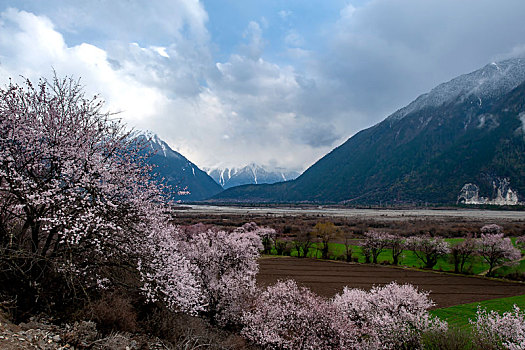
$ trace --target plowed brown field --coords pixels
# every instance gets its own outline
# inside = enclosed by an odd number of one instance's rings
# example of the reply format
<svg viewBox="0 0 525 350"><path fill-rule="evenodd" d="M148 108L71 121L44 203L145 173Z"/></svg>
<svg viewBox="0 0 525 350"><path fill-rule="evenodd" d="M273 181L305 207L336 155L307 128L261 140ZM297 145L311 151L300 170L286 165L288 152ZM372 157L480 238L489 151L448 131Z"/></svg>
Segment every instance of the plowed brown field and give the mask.
<svg viewBox="0 0 525 350"><path fill-rule="evenodd" d="M466 303L525 294L525 284L499 281L478 277L469 277L431 272L417 271L409 269L360 264L356 264L293 258L262 258L260 262L260 269L257 279L259 285L263 286L275 283L278 280L293 279L320 295L331 298L334 294L341 292L344 286L355 288L369 289L375 285L383 285L395 281L401 284L408 283L415 285L421 290L430 291L430 298L436 302L436 307L441 308Z"/></svg>

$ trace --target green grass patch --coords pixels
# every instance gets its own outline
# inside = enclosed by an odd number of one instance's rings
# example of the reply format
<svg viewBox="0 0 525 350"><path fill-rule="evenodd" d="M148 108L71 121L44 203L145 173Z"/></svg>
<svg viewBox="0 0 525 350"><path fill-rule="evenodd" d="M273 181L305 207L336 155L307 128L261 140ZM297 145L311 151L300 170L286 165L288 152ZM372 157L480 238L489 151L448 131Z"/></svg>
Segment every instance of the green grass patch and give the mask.
<svg viewBox="0 0 525 350"><path fill-rule="evenodd" d="M513 279L521 280L525 280L525 260L522 260L518 262L520 263L514 264L510 264L507 266L503 266L494 270L494 277L500 277L500 278L513 275L514 277ZM522 278L519 278L521 274Z"/></svg>
<svg viewBox="0 0 525 350"><path fill-rule="evenodd" d="M431 310L430 313L434 316L438 317L443 320L448 322L452 326L463 328L470 327L469 323L469 319L474 320L476 319L476 313L479 306L488 310L493 310L500 313L512 310L513 305L517 305L520 309L525 309L525 295L521 295L519 296L495 299L480 302L458 305L446 308Z"/></svg>
<svg viewBox="0 0 525 350"><path fill-rule="evenodd" d="M400 259L399 265L418 268L423 268L423 264L412 251L405 250ZM488 265L482 262L480 258L472 259L472 263L467 264L466 269L470 274L478 274L488 269ZM330 254L332 258L343 260L345 255L345 245L338 243L329 243ZM437 271L454 272L454 267L453 262L447 257L439 258L437 265L432 269ZM392 254L390 249L385 249L378 257L378 263L392 264ZM357 245L352 245L352 256L359 259L357 260L361 263L365 263L365 258L362 252L362 248ZM321 257L320 245L314 245L310 252L309 256L319 258ZM453 242L463 240L461 239L450 239L446 241L451 241ZM297 252L293 251L291 256L297 256ZM319 246L319 250L315 248Z"/></svg>

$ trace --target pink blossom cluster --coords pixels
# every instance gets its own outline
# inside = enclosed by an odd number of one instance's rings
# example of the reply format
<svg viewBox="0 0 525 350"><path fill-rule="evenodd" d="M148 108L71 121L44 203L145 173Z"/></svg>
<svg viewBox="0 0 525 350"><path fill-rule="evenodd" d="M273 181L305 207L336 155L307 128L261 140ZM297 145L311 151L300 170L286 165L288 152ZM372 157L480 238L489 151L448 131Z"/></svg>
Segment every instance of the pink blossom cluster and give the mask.
<svg viewBox="0 0 525 350"><path fill-rule="evenodd" d="M420 346L422 333L431 330L446 330L447 324L429 316L428 310L433 304L428 298L428 293L420 292L412 286L393 283L382 287L376 287L369 291L345 288L343 293L330 300L323 299L304 287L297 286L296 282L288 280L268 287L258 294L251 308L244 313L242 334L259 345L274 349L393 349L405 346L416 348Z"/></svg>
<svg viewBox="0 0 525 350"><path fill-rule="evenodd" d="M481 233L486 234L499 234L503 233L503 227L499 225L495 224L489 224L485 225L480 229Z"/></svg>
<svg viewBox="0 0 525 350"><path fill-rule="evenodd" d="M474 338L477 344L484 348L502 348L510 350L520 350L525 349L525 313L518 308L515 304L513 311L506 312L501 315L495 311L487 312L487 309L478 308L476 321L470 320L472 326L474 331Z"/></svg>
<svg viewBox="0 0 525 350"><path fill-rule="evenodd" d="M240 324L243 310L256 293L256 275L258 271L258 259L262 248L261 236L267 234L269 229L250 223L229 232L201 224L184 227L177 227L157 221L156 227L149 231L149 241L148 248L154 253L153 258L141 263L139 268L144 282L143 289L149 300L163 300L173 310L204 316L222 326Z"/></svg>
<svg viewBox="0 0 525 350"><path fill-rule="evenodd" d="M362 290L345 288L342 294L334 296L333 302L339 312L344 314L346 319L357 326L365 338L369 348L395 349L402 345L414 348L419 347L421 334L431 330L443 330L447 327L446 323L430 316L427 310L435 304L428 297L428 293L419 291L410 284L400 285L393 282L381 287L374 287L368 293Z"/></svg>
<svg viewBox="0 0 525 350"><path fill-rule="evenodd" d="M519 247L525 248L525 235L521 236L516 239L516 245Z"/></svg>
<svg viewBox="0 0 525 350"><path fill-rule="evenodd" d="M253 342L266 348L275 349L340 349L344 348L341 343L344 329L349 331L345 334L350 337L355 333L353 329L336 317L336 310L331 303L313 293L307 288L298 286L294 280L287 280L268 287L257 295L251 307L244 312L242 334Z"/></svg>

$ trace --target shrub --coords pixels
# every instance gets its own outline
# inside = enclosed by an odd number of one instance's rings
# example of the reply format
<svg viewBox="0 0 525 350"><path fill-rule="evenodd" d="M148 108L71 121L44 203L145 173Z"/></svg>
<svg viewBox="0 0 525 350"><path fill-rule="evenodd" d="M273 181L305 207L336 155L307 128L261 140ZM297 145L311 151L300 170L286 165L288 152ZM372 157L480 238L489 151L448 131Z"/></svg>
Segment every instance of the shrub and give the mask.
<svg viewBox="0 0 525 350"><path fill-rule="evenodd" d="M342 340L347 345L351 345L351 329L344 322L337 322L335 315L335 310L329 302L316 295L306 288L297 286L296 281L288 280L283 282L279 282L258 294L251 309L246 311L243 316L244 327L241 333L255 343L267 348L278 349L338 349Z"/></svg>
<svg viewBox="0 0 525 350"><path fill-rule="evenodd" d="M84 311L84 315L97 323L98 329L103 333L108 334L111 332L135 332L138 328L137 318L138 316L136 311L133 306L130 298L116 293L104 293L100 299L89 304Z"/></svg>
<svg viewBox="0 0 525 350"><path fill-rule="evenodd" d="M474 350L475 348L473 336L469 331L459 328L450 328L444 331L443 330L431 331L424 333L422 339L423 349L428 350Z"/></svg>
<svg viewBox="0 0 525 350"><path fill-rule="evenodd" d="M428 293L420 292L411 285L399 285L394 282L382 287L374 287L368 292L362 290L345 288L342 293L334 297L333 302L338 312L343 315L347 322L355 325L360 331L361 335L369 348L393 349L402 347L409 348L420 348L422 334L429 331L446 330L447 324L430 316L427 310L435 304L428 298Z"/></svg>
<svg viewBox="0 0 525 350"><path fill-rule="evenodd" d="M479 346L485 348L490 347L494 349L505 349L514 350L525 349L525 314L515 305L513 311L506 312L501 315L495 311L488 312L484 309L478 308L476 321L469 320L473 327L475 343Z"/></svg>

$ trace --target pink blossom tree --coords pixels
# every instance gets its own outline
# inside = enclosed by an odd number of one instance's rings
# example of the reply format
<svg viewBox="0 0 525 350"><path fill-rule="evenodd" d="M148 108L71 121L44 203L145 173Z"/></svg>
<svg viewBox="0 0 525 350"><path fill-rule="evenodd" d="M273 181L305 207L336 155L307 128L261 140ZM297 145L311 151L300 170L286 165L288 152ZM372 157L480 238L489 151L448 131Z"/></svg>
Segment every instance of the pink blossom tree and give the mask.
<svg viewBox="0 0 525 350"><path fill-rule="evenodd" d="M486 262L490 266L486 276L491 276L493 272L494 267L502 263L507 260L517 260L521 258L521 254L520 250L513 246L513 245L509 237L504 238L504 234L502 232L498 233L482 233L485 232L494 232L494 230L487 230L485 225L481 230L481 238L478 239L478 253ZM489 225L493 227L498 225Z"/></svg>
<svg viewBox="0 0 525 350"><path fill-rule="evenodd" d="M451 246L450 250L451 252L451 258L454 265L454 273L464 273L467 262L473 259L477 249L477 243L475 239L472 234L468 234L462 241Z"/></svg>
<svg viewBox="0 0 525 350"><path fill-rule="evenodd" d="M201 289L203 310L205 316L221 325L234 324L239 323L244 305L248 302L255 292L255 278L258 271L258 264L259 250L262 249L261 236L266 234L266 229L260 229L256 225L248 224L230 233L215 229L209 229L196 232L185 241L177 243L180 249L196 269L196 279ZM173 237L177 241L177 232Z"/></svg>
<svg viewBox="0 0 525 350"><path fill-rule="evenodd" d="M139 259L138 267L143 283L142 290L150 302L162 301L169 309L195 315L206 311L207 302L203 282L199 277L201 270L191 260L187 253L187 248L184 242L184 234L180 229L160 220L150 227L144 227L145 230L149 231L147 244L143 246L144 256L150 259ZM197 229L204 229L200 225Z"/></svg>
<svg viewBox="0 0 525 350"><path fill-rule="evenodd" d="M263 249L263 254L271 254L272 248L276 239L277 234L275 230L271 228L267 227L259 227L255 222L250 222L235 230L237 232L255 232L260 238L262 243Z"/></svg>
<svg viewBox="0 0 525 350"><path fill-rule="evenodd" d="M485 225L480 229L481 233L486 234L499 234L503 233L503 227L499 225L495 224L489 224Z"/></svg>
<svg viewBox="0 0 525 350"><path fill-rule="evenodd" d="M525 247L525 235L521 236L517 238L515 244L516 242L516 245L522 249L524 249Z"/></svg>
<svg viewBox="0 0 525 350"><path fill-rule="evenodd" d="M28 80L25 87L12 84L0 90L0 258L2 279L19 292L26 290L31 295L39 295L41 302L49 288L42 288L43 280L56 277L66 280L61 286L69 286L73 296L80 291L101 286L124 274L106 273L110 268L134 269L148 238L147 227L152 217L162 218L164 199L161 186L150 176L151 168L145 161L147 156L142 145L132 138L121 123L102 111L103 103L97 98L87 99L77 81L54 78L52 82L42 81L36 87Z"/></svg>
<svg viewBox="0 0 525 350"><path fill-rule="evenodd" d="M255 343L267 348L276 349L360 349L357 345L353 326L341 317L337 317L336 310L330 302L316 295L306 288L298 286L294 280L287 280L268 287L257 295L252 307L245 311L243 318L244 327L241 333Z"/></svg>
<svg viewBox="0 0 525 350"><path fill-rule="evenodd" d="M407 244L405 238L395 234L390 234L387 239L387 248L391 249L392 261L393 265L397 265L399 262L399 260L407 246Z"/></svg>
<svg viewBox="0 0 525 350"><path fill-rule="evenodd" d="M450 248L448 243L444 241L441 237L419 236L412 236L407 239L407 245L409 249L413 251L416 257L423 263L426 268L432 269L436 265L439 258L446 255L450 252Z"/></svg>
<svg viewBox="0 0 525 350"><path fill-rule="evenodd" d="M372 230L364 234L365 238L361 245L365 250L369 251L372 259L373 263L377 264L377 260L382 251L386 249L389 244L390 234L385 232Z"/></svg>
<svg viewBox="0 0 525 350"><path fill-rule="evenodd" d="M361 336L361 344L366 345L365 348L376 349L419 348L421 344L421 337L424 332L446 329L447 324L435 318L431 317L427 310L435 304L428 297L428 293L419 291L411 285L401 285L394 282L382 287L374 287L368 292L358 289L350 289L345 287L342 294L336 295L333 299L333 304L349 323L353 324L358 329Z"/></svg>

